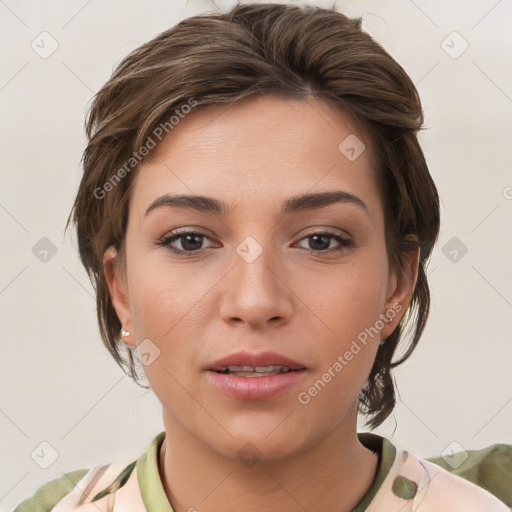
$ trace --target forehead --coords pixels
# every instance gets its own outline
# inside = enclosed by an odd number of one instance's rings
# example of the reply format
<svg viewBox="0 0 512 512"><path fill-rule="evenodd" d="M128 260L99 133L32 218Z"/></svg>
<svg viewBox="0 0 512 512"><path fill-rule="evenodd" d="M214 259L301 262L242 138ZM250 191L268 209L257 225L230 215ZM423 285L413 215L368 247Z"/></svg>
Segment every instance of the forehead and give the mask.
<svg viewBox="0 0 512 512"><path fill-rule="evenodd" d="M302 100L264 96L242 100L230 106L218 105L200 108L181 118L136 173L132 199L138 211L147 206L158 196L167 193L193 194L217 197L249 209L266 201L279 203L293 195L330 190L342 190L359 196L364 195L371 214L378 216L381 206L373 162L372 142L361 124L334 106L313 98Z"/></svg>

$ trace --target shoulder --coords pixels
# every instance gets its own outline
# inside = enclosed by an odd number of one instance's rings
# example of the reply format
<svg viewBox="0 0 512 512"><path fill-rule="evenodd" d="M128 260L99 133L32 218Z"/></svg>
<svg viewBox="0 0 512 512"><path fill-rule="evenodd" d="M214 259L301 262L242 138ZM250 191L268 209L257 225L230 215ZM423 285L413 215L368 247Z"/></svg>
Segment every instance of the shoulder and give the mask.
<svg viewBox="0 0 512 512"><path fill-rule="evenodd" d="M486 490L465 479L458 476L448 471L434 463L422 458L417 457L418 461L427 472L429 476L428 491L425 496L425 505L429 504L427 510L458 510L466 512L510 512L510 509L503 502Z"/></svg>
<svg viewBox="0 0 512 512"><path fill-rule="evenodd" d="M41 486L34 494L16 507L13 512L40 512L55 511L70 512L79 509L88 510L87 505L92 504L98 510L103 510L102 504L108 504L109 495L114 493L126 484L136 464L136 460L131 463L116 463L70 472Z"/></svg>
<svg viewBox="0 0 512 512"><path fill-rule="evenodd" d="M145 453L135 460L131 459L65 473L60 477L47 483L38 489L33 496L20 503L12 512L71 512L75 511L84 512L106 512L113 509L114 501L120 510L146 510L139 483L140 478L144 484L148 479L158 479L158 448L165 437L165 431L161 431L151 442ZM154 486L151 493L154 494Z"/></svg>
<svg viewBox="0 0 512 512"><path fill-rule="evenodd" d="M83 469L65 473L62 476L47 483L42 486L35 492L33 496L28 498L16 507L13 512L42 512L51 511L54 506L65 496L70 493L77 483L87 474L90 469Z"/></svg>
<svg viewBox="0 0 512 512"><path fill-rule="evenodd" d="M512 507L512 445L501 443L497 443L490 446L479 449L474 449L458 453L453 455L453 461L448 457L429 457L426 459L445 469L451 473L461 477L483 488L491 493L507 504L508 506Z"/></svg>
<svg viewBox="0 0 512 512"><path fill-rule="evenodd" d="M383 438L383 455L388 455L387 469L382 483L366 512L377 512L383 510L409 510L421 512L438 512L443 509L452 512L510 512L508 495L498 497L484 488L443 468L432 460L425 459L391 443L388 439ZM511 473L504 477L508 482L508 489L510 489ZM473 465L478 466L482 463L473 457ZM493 470L500 472L499 467Z"/></svg>

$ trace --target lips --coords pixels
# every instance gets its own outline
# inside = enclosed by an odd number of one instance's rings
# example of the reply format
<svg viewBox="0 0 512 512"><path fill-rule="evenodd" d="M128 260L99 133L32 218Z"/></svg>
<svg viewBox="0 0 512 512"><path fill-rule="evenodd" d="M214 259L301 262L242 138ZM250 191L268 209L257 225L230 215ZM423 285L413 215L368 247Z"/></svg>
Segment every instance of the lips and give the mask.
<svg viewBox="0 0 512 512"><path fill-rule="evenodd" d="M308 369L303 363L274 352L265 352L257 354L246 352L238 352L218 360L204 368L209 381L213 387L228 397L240 400L250 400L255 401L270 400L278 397L298 386L308 373Z"/></svg>
<svg viewBox="0 0 512 512"><path fill-rule="evenodd" d="M244 372L265 373L277 371L281 373L294 370L307 369L304 364L288 357L274 352L264 352L256 354L244 351L231 354L216 361L204 369L217 372Z"/></svg>

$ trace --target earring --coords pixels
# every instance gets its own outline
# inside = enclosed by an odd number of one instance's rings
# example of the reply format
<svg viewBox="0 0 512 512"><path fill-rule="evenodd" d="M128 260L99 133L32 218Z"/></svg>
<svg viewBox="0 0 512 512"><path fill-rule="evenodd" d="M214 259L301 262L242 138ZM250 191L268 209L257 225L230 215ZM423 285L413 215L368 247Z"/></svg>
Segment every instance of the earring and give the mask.
<svg viewBox="0 0 512 512"><path fill-rule="evenodd" d="M121 334L122 337L127 337L131 335L132 334L128 331L124 331L126 330L122 329Z"/></svg>

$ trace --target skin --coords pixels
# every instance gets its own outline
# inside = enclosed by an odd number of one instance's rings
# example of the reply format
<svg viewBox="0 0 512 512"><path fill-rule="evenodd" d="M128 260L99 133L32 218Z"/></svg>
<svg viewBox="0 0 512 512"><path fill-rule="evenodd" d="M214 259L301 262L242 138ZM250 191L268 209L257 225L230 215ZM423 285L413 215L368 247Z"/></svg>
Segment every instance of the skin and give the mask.
<svg viewBox="0 0 512 512"><path fill-rule="evenodd" d="M407 308L417 277L419 250L404 253L405 272L399 276L390 273L385 244L383 207L372 163L372 144L362 128L346 114L318 99L288 100L267 96L249 99L228 108L219 106L193 111L174 128L134 177L126 237L126 259L116 271L116 250L111 246L104 254L104 268L115 309L125 329L132 333L124 341L132 346L148 338L161 352L145 369L149 383L162 405L166 438L160 454L160 471L164 488L175 511L215 512L228 510L297 512L305 510L350 511L370 488L377 468L378 456L360 444L356 434L357 397L369 373L381 339L389 337ZM230 398L216 390L206 377L203 366L240 349L255 352L273 350L304 363L308 370L300 383L280 397L257 402ZM307 405L298 402L298 394L310 388L361 333L395 305L395 316ZM367 210L353 203L337 203L315 210L279 215L281 203L293 195L334 190L348 191L366 202ZM165 206L144 215L154 199L167 193L201 194L225 201L234 211L223 215ZM207 236L188 245L181 237L171 247L196 251L192 257L176 254L156 242L180 227L202 232ZM367 147L355 161L348 160L337 147L350 134L355 134ZM263 248L259 257L250 264L238 255L236 247L249 235ZM308 236L328 230L352 239L356 246L327 251L341 246L333 237L316 243ZM238 459L237 452L249 442L256 447L260 460L249 468Z"/></svg>

